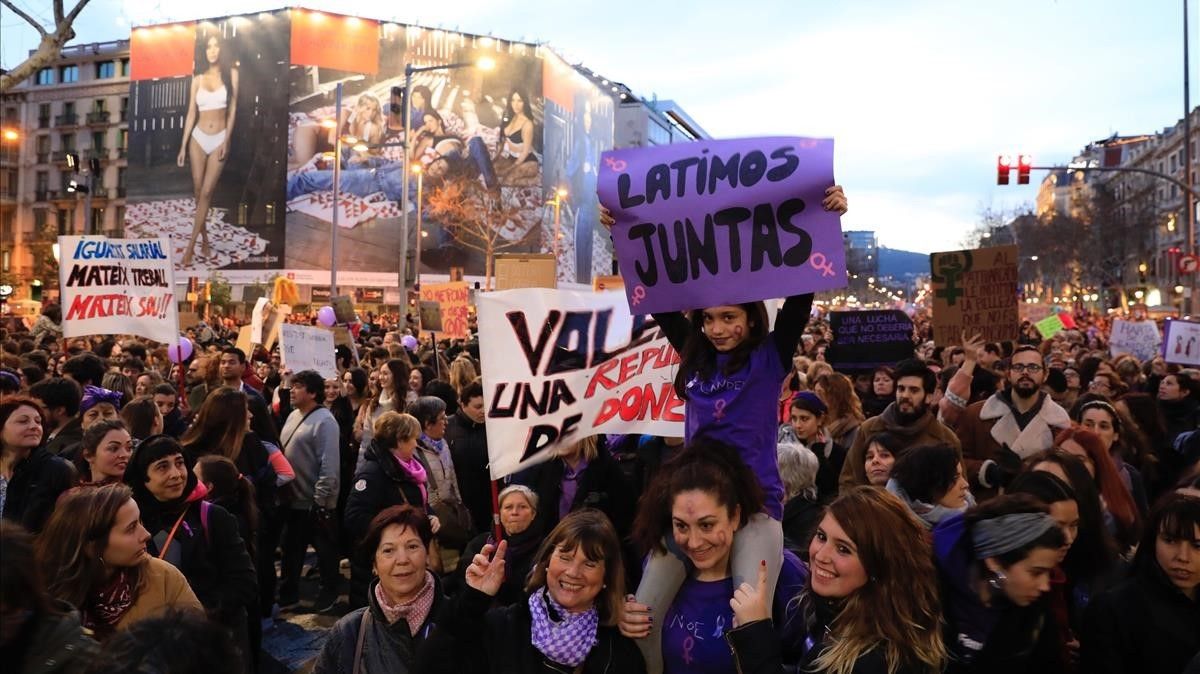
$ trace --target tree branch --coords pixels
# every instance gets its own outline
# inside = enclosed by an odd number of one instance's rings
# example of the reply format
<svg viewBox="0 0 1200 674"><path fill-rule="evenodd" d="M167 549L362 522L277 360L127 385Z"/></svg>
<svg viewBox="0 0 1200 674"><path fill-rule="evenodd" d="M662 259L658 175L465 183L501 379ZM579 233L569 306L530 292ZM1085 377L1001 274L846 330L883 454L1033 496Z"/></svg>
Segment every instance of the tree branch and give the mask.
<svg viewBox="0 0 1200 674"><path fill-rule="evenodd" d="M36 29L40 36L44 37L47 35L47 31L36 21L23 11L15 6L10 0L0 0L0 4L6 7L22 18Z"/></svg>
<svg viewBox="0 0 1200 674"><path fill-rule="evenodd" d="M89 0L79 0L78 4L75 6L65 18L69 24L73 24L74 21L83 8L91 1ZM55 0L56 7L60 9L57 10L61 12L61 0Z"/></svg>
<svg viewBox="0 0 1200 674"><path fill-rule="evenodd" d="M64 18L63 5L63 0L53 0L53 12L55 24L57 26L61 24Z"/></svg>

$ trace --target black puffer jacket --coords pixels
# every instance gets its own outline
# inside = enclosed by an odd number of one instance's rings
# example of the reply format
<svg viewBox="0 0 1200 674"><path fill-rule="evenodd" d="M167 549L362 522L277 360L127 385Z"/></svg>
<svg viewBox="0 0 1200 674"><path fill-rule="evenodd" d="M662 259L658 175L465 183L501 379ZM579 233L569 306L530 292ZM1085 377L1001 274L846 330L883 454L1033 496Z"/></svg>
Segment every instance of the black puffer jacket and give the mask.
<svg viewBox="0 0 1200 674"><path fill-rule="evenodd" d="M406 619L389 624L374 594L378 579L371 581L368 592L369 604L342 617L331 629L313 667L312 674L352 674L359 636L364 626L368 630L362 640L361 671L365 674L383 673L390 674L422 674L431 670L434 666L430 661L436 650L432 637L437 632L438 614L445 609L447 601L442 592L441 583L434 574L435 592L433 605L421 628L413 635Z"/></svg>
<svg viewBox="0 0 1200 674"><path fill-rule="evenodd" d="M449 446L463 502L470 513L476 530L484 530L492 520L491 479L488 467L489 455L484 423L475 423L460 410L448 420L445 438Z"/></svg>
<svg viewBox="0 0 1200 674"><path fill-rule="evenodd" d="M99 647L86 630L82 627L79 614L67 603L55 601L56 613L34 617L22 627L0 651L0 662L4 663L5 670L27 674L81 674L91 666Z"/></svg>
<svg viewBox="0 0 1200 674"><path fill-rule="evenodd" d="M51 514L60 495L74 485L75 469L66 459L52 455L41 447L35 449L23 460L14 466L12 477L8 483L6 499L3 508L3 518L22 525L27 531L35 534L40 532Z"/></svg>

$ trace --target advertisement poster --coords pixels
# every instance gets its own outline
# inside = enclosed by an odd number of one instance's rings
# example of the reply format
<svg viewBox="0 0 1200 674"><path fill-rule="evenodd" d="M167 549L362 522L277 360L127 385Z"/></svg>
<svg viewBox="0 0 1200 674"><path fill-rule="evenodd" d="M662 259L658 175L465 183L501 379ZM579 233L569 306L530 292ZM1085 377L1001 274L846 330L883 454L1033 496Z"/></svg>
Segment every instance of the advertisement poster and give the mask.
<svg viewBox="0 0 1200 674"><path fill-rule="evenodd" d="M621 293L528 288L483 294L477 298L480 333L490 336L480 342L482 373L491 476L495 480L554 457L557 450L590 435L601 433L640 433L682 437L684 402L674 392L673 381L680 360L650 316L631 316Z"/></svg>
<svg viewBox="0 0 1200 674"><path fill-rule="evenodd" d="M1019 325L1017 246L999 246L987 248L933 253L930 257L934 339L937 344L945 346L960 344L964 332L969 336L979 333L986 342L997 342L1016 339Z"/></svg>
<svg viewBox="0 0 1200 674"><path fill-rule="evenodd" d="M196 276L214 270L267 270L280 268L284 253L283 204L287 66L290 28L286 10L179 24L135 28L131 40L131 81L125 234L136 238L168 237L178 272Z"/></svg>

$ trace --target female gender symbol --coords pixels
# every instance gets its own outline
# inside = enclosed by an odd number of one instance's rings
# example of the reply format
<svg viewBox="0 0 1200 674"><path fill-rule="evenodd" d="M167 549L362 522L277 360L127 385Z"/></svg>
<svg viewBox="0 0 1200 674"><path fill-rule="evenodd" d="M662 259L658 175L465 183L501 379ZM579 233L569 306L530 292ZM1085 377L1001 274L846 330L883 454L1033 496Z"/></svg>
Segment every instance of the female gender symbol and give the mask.
<svg viewBox="0 0 1200 674"><path fill-rule="evenodd" d="M817 252L810 257L810 265L815 269L822 272L822 276L832 276L836 274L831 264L823 253Z"/></svg>
<svg viewBox="0 0 1200 674"><path fill-rule="evenodd" d="M719 420L723 419L725 415L724 410L728 401L721 399L716 402L714 406L714 419Z"/></svg>
<svg viewBox="0 0 1200 674"><path fill-rule="evenodd" d="M646 296L646 291L643 285L638 285L633 290L631 296L631 301L633 306L637 306Z"/></svg>

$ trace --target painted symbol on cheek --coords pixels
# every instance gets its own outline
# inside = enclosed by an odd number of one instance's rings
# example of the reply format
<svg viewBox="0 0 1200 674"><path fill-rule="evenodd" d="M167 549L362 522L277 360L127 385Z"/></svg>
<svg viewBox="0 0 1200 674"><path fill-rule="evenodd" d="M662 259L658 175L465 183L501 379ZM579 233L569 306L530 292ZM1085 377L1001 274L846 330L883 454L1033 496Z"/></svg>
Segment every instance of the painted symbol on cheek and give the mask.
<svg viewBox="0 0 1200 674"><path fill-rule="evenodd" d="M685 664L691 665L693 662L692 651L694 647L694 638L691 636L686 636L683 642L683 657Z"/></svg>
<svg viewBox="0 0 1200 674"><path fill-rule="evenodd" d="M714 410L714 417L717 421L723 419L725 415L724 411L727 404L725 400L719 400L715 403Z"/></svg>
<svg viewBox="0 0 1200 674"><path fill-rule="evenodd" d="M646 294L645 286L639 285L633 289L631 296L632 305L637 306L645 298Z"/></svg>
<svg viewBox="0 0 1200 674"><path fill-rule="evenodd" d="M831 264L823 253L818 252L813 254L810 258L810 264L814 269L822 272L822 276L834 276L835 272Z"/></svg>
<svg viewBox="0 0 1200 674"><path fill-rule="evenodd" d="M612 157L605 157L604 162L608 167L614 171L621 172L627 168L627 163L623 160L616 159Z"/></svg>

